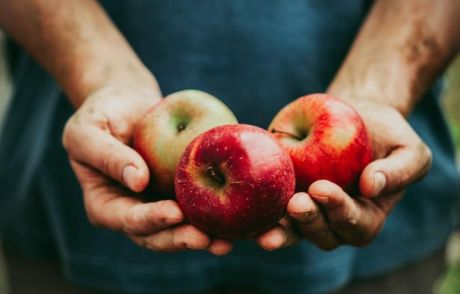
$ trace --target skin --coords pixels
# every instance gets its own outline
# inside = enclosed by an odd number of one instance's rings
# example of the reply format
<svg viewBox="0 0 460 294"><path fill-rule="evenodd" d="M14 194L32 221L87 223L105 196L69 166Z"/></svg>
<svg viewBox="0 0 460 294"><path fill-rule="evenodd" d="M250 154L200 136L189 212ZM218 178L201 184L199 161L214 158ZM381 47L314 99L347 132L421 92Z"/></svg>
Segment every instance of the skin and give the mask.
<svg viewBox="0 0 460 294"><path fill-rule="evenodd" d="M88 217L94 224L123 232L141 246L158 251L173 251L193 249L204 249L219 255L228 253L233 246L227 241L213 239L192 226L183 223L184 217L176 202L170 200L145 204L132 195L147 187L149 175L147 166L139 154L129 147L133 134L133 127L147 110L154 106L162 96L155 79L142 64L139 59L96 2L92 0L32 0L28 1L0 0L0 26L15 39L54 76L77 109L66 125L63 138L73 168L82 187ZM460 33L456 31L460 26L460 2L451 0L429 1L377 0L328 92L347 101L357 109L369 130L376 160L366 167L360 178L360 191L364 197L352 198L331 182L321 180L312 184L306 193L295 194L288 204L286 217L274 228L256 239L263 249L272 250L306 239L324 249L332 249L344 243L361 246L371 241L379 231L392 208L401 198L403 190L427 172L431 161L431 152L410 127L405 119L422 94L447 65L459 47Z"/></svg>
<svg viewBox="0 0 460 294"><path fill-rule="evenodd" d="M442 72L460 48L460 18L460 1L409 1L387 0L376 2L361 29L346 59L328 89L328 93L344 100L354 107L361 116L369 132L375 160L366 166L359 179L360 196L353 198L332 182L321 180L314 182L305 193L296 193L288 204L286 218L277 226L257 239L260 246L268 250L272 250L291 245L303 239L307 239L324 250L331 250L343 244L362 246L372 241L383 227L386 218L403 195L405 188L428 173L432 158L430 150L407 123L406 118L426 90Z"/></svg>
<svg viewBox="0 0 460 294"><path fill-rule="evenodd" d="M142 63L96 1L90 0L34 0L28 1L0 0L0 27L20 44L55 77L77 110L66 125L63 136L63 143L68 153L71 164L82 188L88 219L95 225L122 232L139 245L156 251L167 252L186 250L207 250L216 255L227 254L231 249L231 243L222 240L213 239L189 224L185 224L182 212L175 201L169 200L143 204L137 193L145 189L149 181L149 170L141 156L130 146L133 139L134 127L148 111L161 100L162 95L155 79Z"/></svg>

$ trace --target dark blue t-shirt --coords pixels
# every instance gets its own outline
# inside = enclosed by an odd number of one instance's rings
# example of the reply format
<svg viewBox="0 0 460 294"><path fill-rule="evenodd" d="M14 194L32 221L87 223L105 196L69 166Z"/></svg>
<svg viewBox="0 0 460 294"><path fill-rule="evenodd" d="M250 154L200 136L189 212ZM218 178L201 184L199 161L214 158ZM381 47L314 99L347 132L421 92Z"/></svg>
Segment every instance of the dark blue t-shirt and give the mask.
<svg viewBox="0 0 460 294"><path fill-rule="evenodd" d="M58 257L68 278L77 283L122 291L156 293L183 293L200 290L219 284L249 284L283 293L317 293L341 287L352 279L378 275L420 259L441 248L452 227L451 209L460 188L459 179L454 163L452 146L439 104L437 87L429 90L410 116L410 123L435 154L430 175L409 188L404 198L390 216L382 232L370 246L360 249L344 246L331 252L323 252L307 242L273 252L262 251L253 241L239 241L231 255L217 258L206 252L187 252L172 254L160 254L137 247L121 234L91 226L85 216L81 192L60 142L63 126L73 110L53 80L27 54L11 44L11 66L15 87L14 98L0 143L0 216L4 236L8 242L28 252L36 254L51 254ZM176 0L124 1L102 1L112 19L128 40L142 60L157 78L164 94L188 88L200 89L216 95L234 111L239 121L265 127L280 108L301 95L325 90L342 62L370 6L369 1L242 0L214 1L205 0L185 1Z"/></svg>

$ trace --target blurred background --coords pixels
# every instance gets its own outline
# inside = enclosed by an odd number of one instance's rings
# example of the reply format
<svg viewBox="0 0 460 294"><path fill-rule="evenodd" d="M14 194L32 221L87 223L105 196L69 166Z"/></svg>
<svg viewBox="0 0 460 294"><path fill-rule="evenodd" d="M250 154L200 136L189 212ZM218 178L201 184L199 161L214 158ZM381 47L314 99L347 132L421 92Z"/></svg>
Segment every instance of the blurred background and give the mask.
<svg viewBox="0 0 460 294"><path fill-rule="evenodd" d="M448 69L446 80L446 87L444 93L443 101L446 111L446 115L451 127L451 131L456 145L457 153L457 163L460 168L460 54ZM446 254L446 258L448 266L443 276L440 277L435 292L438 294L456 294L460 293L460 230L452 235ZM9 100L11 89L9 82L9 78L7 74L3 46L3 36L0 31L0 131ZM8 293L5 267L0 248L0 294L4 294ZM460 216L460 204L457 208Z"/></svg>
<svg viewBox="0 0 460 294"><path fill-rule="evenodd" d="M443 100L445 107L447 116L450 123L451 129L455 142L457 149L457 154L460 155L460 89L460 53L456 59L451 65L447 75L446 84L446 89L444 93L445 99ZM457 163L460 164L460 157L458 155L457 157Z"/></svg>
<svg viewBox="0 0 460 294"><path fill-rule="evenodd" d="M0 136L1 134L2 124L11 92L11 86L10 88L9 78L7 75L5 60L4 54L3 41L3 36L0 30ZM2 254L1 245L0 241L0 294L7 294L7 287L5 269L4 262Z"/></svg>
<svg viewBox="0 0 460 294"><path fill-rule="evenodd" d="M455 143L457 155L457 165L460 169L460 53L451 65L447 73L446 84L443 100L444 106L451 131ZM456 294L460 293L460 229L457 229L452 235L446 251L446 258L448 266L443 277L440 277L436 293L439 294ZM460 205L457 205L457 215L460 216ZM458 219L456 223L460 223Z"/></svg>

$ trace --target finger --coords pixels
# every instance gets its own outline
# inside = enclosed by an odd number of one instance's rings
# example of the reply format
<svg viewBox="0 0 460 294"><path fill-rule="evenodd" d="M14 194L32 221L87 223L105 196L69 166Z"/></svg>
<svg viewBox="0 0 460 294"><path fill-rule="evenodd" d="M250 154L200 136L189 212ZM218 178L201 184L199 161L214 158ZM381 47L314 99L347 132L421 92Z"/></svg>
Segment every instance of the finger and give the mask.
<svg viewBox="0 0 460 294"><path fill-rule="evenodd" d="M71 164L80 180L83 181L82 187L83 187L85 207L89 218L92 223L96 225L131 234L141 235L153 233L163 229L180 223L184 221L184 216L176 201L171 200L167 200L150 203L143 203L138 199L131 195L121 187L115 186L111 183L107 181L107 178L96 171L72 160Z"/></svg>
<svg viewBox="0 0 460 294"><path fill-rule="evenodd" d="M283 242L282 247L286 247L294 245L298 243L302 238L301 234L294 225L293 220L288 217L285 217L281 219L279 223L282 228L284 229L284 233L286 234L286 239L284 243Z"/></svg>
<svg viewBox="0 0 460 294"><path fill-rule="evenodd" d="M403 191L398 193L388 194L384 195L373 198L372 199L372 200L376 206L377 205L386 215L390 215L389 214L399 201L402 199L404 193Z"/></svg>
<svg viewBox="0 0 460 294"><path fill-rule="evenodd" d="M116 230L129 234L142 235L148 235L183 222L184 218L182 213L177 204L171 200L167 200L151 203L140 203L129 197L117 197L106 202L106 205L90 204L86 206L95 207L88 209L88 214L91 215L90 219L97 225Z"/></svg>
<svg viewBox="0 0 460 294"><path fill-rule="evenodd" d="M364 169L360 178L360 190L362 195L369 198L384 194L396 192L402 190L412 183L420 179L428 172L431 165L432 157L430 149L424 143L420 141L417 145L401 147L396 149L385 158L372 162Z"/></svg>
<svg viewBox="0 0 460 294"><path fill-rule="evenodd" d="M77 122L75 118L70 120L66 125L63 138L63 143L71 158L92 167L117 180L125 185L135 192L139 192L145 189L149 180L149 173L147 165L142 158L137 152L114 137L108 132L93 126L83 126Z"/></svg>
<svg viewBox="0 0 460 294"><path fill-rule="evenodd" d="M264 233L256 239L257 244L265 250L270 251L272 251L278 249L283 246L283 245L287 240L287 235L284 230L284 229L281 225L277 225L265 233Z"/></svg>
<svg viewBox="0 0 460 294"><path fill-rule="evenodd" d="M269 230L258 237L257 237L256 241L260 247L268 251L272 251L283 247L287 247L295 244L299 241L301 237L295 229L290 221L286 216L279 221L279 223Z"/></svg>
<svg viewBox="0 0 460 294"><path fill-rule="evenodd" d="M218 256L222 256L227 254L230 253L233 248L233 246L231 242L225 240L219 239L214 239L216 240L212 240L208 248L208 251L213 254Z"/></svg>
<svg viewBox="0 0 460 294"><path fill-rule="evenodd" d="M193 226L188 224L184 224L170 229L163 230L151 235L143 237L135 236L130 236L131 239L137 244L148 249L161 252L174 252L182 250L202 250L207 249L210 244L210 238L205 234Z"/></svg>
<svg viewBox="0 0 460 294"><path fill-rule="evenodd" d="M386 216L385 212L381 210L378 206L374 205L370 199L362 198L356 200L352 198L347 194L337 185L329 181L321 180L313 183L309 188L309 193L312 198L321 205L322 209L328 220L330 227L342 240L351 245L360 246L367 244L375 237L380 230L382 226Z"/></svg>
<svg viewBox="0 0 460 294"><path fill-rule="evenodd" d="M308 240L322 249L327 250L332 250L341 244L341 242L331 230L326 220L317 204L313 201L307 193L300 192L294 195L288 203L287 210L288 215L294 220L297 227L303 236Z"/></svg>

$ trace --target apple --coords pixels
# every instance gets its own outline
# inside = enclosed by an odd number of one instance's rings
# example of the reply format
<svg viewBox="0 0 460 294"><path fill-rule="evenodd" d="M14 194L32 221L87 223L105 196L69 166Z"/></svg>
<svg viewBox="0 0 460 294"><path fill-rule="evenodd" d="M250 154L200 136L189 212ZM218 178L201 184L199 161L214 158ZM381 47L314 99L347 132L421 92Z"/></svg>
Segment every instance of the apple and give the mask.
<svg viewBox="0 0 460 294"><path fill-rule="evenodd" d="M174 194L174 176L176 167L180 157L188 144L198 135L216 126L228 124L236 124L237 120L229 108L212 95L196 90L185 90L171 94L160 102L150 111L146 115L136 127L133 144L135 149L139 152L148 165L151 175L150 187L151 193L160 198L172 198Z"/></svg>
<svg viewBox="0 0 460 294"><path fill-rule="evenodd" d="M190 223L212 236L227 239L243 239L258 235L275 225L284 215L288 201L294 193L295 185L295 177L293 165L289 156L279 143L267 131L254 126L238 124L216 127L202 134L192 141L182 156L177 168L175 178L175 190L178 203Z"/></svg>
<svg viewBox="0 0 460 294"><path fill-rule="evenodd" d="M370 141L364 124L358 113L350 106L343 101L326 94L314 94L304 96L292 102L279 111L271 123L268 129L279 141L289 154L294 165L296 176L296 191L306 191L314 181L324 179L334 182L346 191L353 194L358 191L359 176L366 165L372 161L372 151Z"/></svg>

